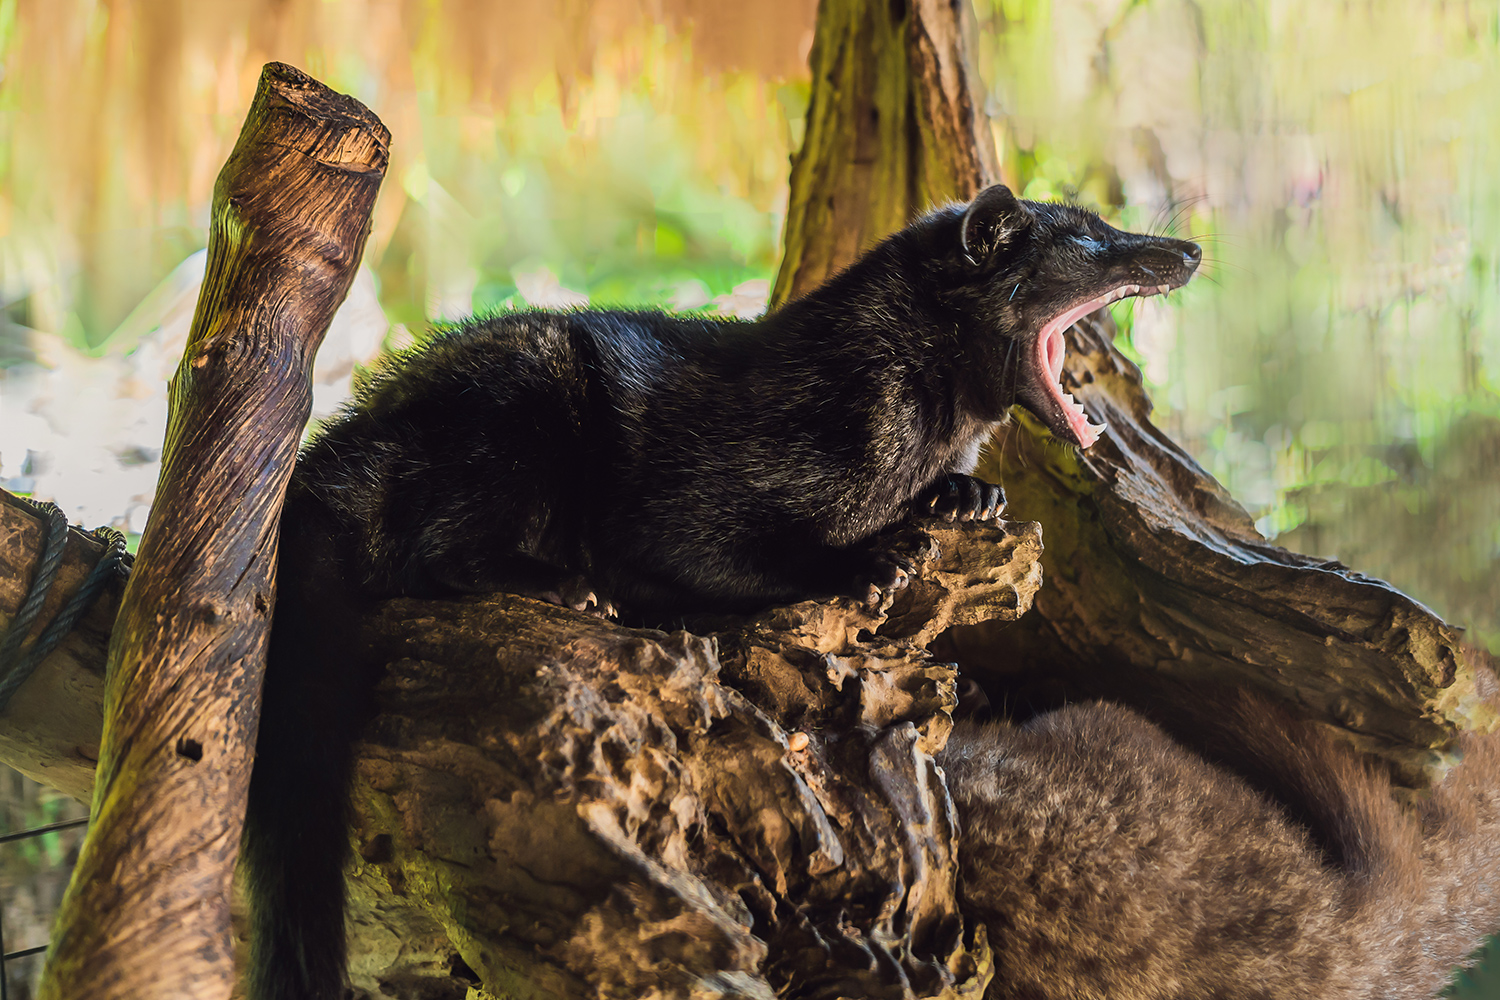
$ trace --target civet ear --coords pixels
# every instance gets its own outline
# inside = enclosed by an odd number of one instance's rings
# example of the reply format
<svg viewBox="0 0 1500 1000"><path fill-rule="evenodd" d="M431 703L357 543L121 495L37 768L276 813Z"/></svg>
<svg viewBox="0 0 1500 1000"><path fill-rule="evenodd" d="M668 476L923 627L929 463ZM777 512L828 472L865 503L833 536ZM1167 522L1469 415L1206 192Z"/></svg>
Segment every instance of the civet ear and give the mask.
<svg viewBox="0 0 1500 1000"><path fill-rule="evenodd" d="M974 198L966 211L961 224L961 247L967 259L977 264L1011 241L1016 234L1026 229L1033 221L1030 210L1018 200L1009 188L1001 183L987 188Z"/></svg>

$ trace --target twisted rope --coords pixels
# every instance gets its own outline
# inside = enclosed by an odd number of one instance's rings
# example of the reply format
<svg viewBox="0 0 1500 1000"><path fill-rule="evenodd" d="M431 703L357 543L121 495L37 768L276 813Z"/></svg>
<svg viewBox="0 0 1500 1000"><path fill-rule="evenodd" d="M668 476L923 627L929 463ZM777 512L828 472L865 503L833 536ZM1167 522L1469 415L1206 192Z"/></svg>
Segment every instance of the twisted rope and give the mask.
<svg viewBox="0 0 1500 1000"><path fill-rule="evenodd" d="M66 546L68 526L66 517L57 505L21 498L47 520L45 546L27 597L0 641L0 711L4 710L13 694L73 628L77 621L94 602L111 577L127 570L126 539L119 531L106 527L96 528L91 536L105 544L105 550L82 583L52 621L48 623L34 642L23 651L21 646L39 614L56 578Z"/></svg>

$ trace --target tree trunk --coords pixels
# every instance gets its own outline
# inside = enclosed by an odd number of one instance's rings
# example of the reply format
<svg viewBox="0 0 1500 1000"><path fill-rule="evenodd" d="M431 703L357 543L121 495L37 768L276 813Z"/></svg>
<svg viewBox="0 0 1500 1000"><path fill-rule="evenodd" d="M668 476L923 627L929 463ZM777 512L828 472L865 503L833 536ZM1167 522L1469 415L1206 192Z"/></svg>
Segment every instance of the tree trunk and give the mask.
<svg viewBox="0 0 1500 1000"><path fill-rule="evenodd" d="M51 998L223 998L234 982L229 900L258 718L258 697L273 590L277 517L301 431L310 410L312 356L355 274L387 157L388 133L370 111L287 66L269 64L240 137L216 184L206 274L184 358L170 387L170 417L157 496L111 639L104 695L103 735L93 793L93 819L58 919L41 996Z"/></svg>
<svg viewBox="0 0 1500 1000"><path fill-rule="evenodd" d="M868 0L821 0L810 59L813 81L804 142L793 161L783 258L771 299L773 307L807 292L850 263L864 249L936 205L968 199L1000 177L989 120L984 111L984 90L967 52L976 28L969 3L934 0L875 2Z"/></svg>

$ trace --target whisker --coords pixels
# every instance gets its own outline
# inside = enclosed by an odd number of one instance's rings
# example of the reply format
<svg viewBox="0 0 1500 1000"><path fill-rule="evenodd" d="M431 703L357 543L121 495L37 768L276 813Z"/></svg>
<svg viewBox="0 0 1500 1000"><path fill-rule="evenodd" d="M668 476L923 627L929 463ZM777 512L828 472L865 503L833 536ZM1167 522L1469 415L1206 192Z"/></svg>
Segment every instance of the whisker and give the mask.
<svg viewBox="0 0 1500 1000"><path fill-rule="evenodd" d="M1161 221L1167 213L1173 210L1173 204L1170 197L1159 205L1154 213L1145 229L1148 234L1154 235L1158 235Z"/></svg>
<svg viewBox="0 0 1500 1000"><path fill-rule="evenodd" d="M1202 235L1193 235L1184 238L1194 242L1208 242L1220 244L1228 246L1239 247L1243 245L1233 238L1228 236L1213 234L1206 234Z"/></svg>
<svg viewBox="0 0 1500 1000"><path fill-rule="evenodd" d="M1177 231L1179 226L1185 215L1190 214L1195 206L1207 200L1206 195L1200 194L1183 199L1172 198L1171 203L1174 207L1173 213L1165 228L1156 235L1173 236Z"/></svg>
<svg viewBox="0 0 1500 1000"><path fill-rule="evenodd" d="M1002 458L1007 454L1012 456L1011 461L1023 471L1030 471L1030 463L1026 452L1021 446L1017 423L1008 413L1002 426L999 445L1001 452Z"/></svg>
<svg viewBox="0 0 1500 1000"><path fill-rule="evenodd" d="M1184 216L1190 213L1192 208L1191 204L1180 204L1167 225L1167 234L1175 234Z"/></svg>
<svg viewBox="0 0 1500 1000"><path fill-rule="evenodd" d="M1239 263L1219 258L1205 257L1200 265L1200 269L1204 269L1204 265L1208 265L1207 270L1231 271L1242 274L1251 273L1249 268Z"/></svg>

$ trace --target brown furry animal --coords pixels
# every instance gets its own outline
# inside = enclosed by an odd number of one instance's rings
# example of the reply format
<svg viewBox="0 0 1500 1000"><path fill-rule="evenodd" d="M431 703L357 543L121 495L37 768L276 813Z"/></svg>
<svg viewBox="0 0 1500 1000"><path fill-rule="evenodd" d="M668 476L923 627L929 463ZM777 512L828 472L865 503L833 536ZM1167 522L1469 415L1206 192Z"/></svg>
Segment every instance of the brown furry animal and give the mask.
<svg viewBox="0 0 1500 1000"><path fill-rule="evenodd" d="M1389 778L1322 732L1255 696L1243 694L1201 709L1223 737L1217 747L1249 780L1205 760L1129 709L1106 703L1075 705L1037 717L1022 725L958 723L941 760L964 826L961 855L965 912L987 926L997 969L987 999L1232 1000L1255 998L1431 998L1448 982L1454 969L1500 926L1500 735L1465 737L1463 761L1418 809L1403 809L1393 800Z"/></svg>

